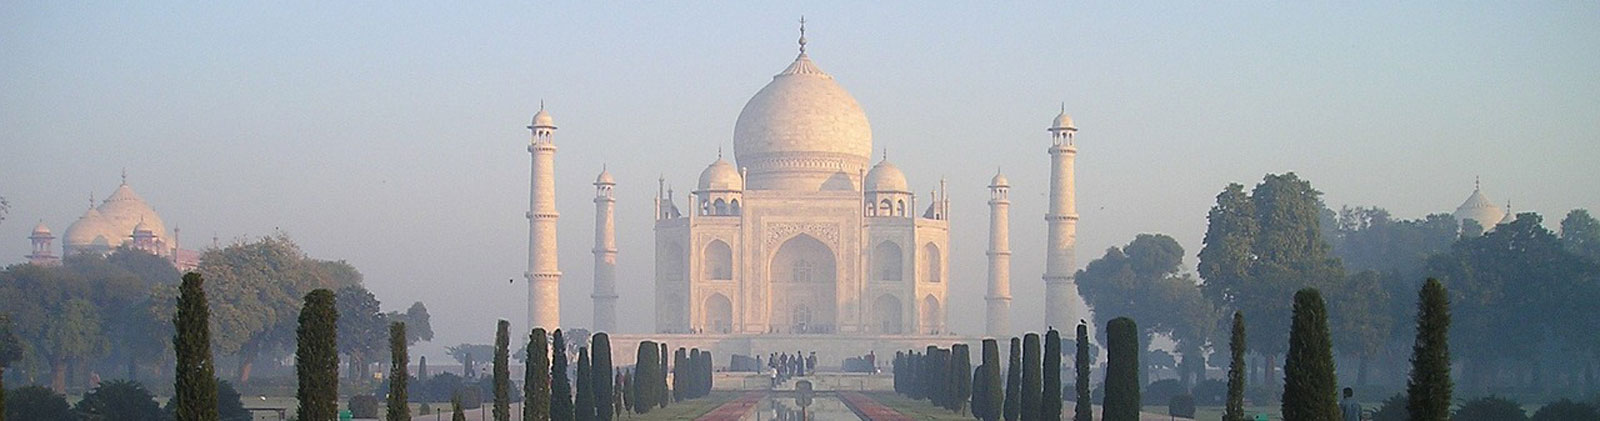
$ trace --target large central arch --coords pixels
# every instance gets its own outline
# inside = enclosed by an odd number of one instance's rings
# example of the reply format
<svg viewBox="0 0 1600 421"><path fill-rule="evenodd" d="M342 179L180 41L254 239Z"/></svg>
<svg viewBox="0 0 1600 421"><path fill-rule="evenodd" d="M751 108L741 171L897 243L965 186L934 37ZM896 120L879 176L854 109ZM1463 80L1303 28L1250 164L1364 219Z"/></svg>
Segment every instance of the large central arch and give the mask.
<svg viewBox="0 0 1600 421"><path fill-rule="evenodd" d="M772 286L774 307L771 313L773 324L783 332L804 333L824 333L836 331L836 313L837 265L834 251L824 243L807 234L800 234L781 244L768 265L768 278Z"/></svg>

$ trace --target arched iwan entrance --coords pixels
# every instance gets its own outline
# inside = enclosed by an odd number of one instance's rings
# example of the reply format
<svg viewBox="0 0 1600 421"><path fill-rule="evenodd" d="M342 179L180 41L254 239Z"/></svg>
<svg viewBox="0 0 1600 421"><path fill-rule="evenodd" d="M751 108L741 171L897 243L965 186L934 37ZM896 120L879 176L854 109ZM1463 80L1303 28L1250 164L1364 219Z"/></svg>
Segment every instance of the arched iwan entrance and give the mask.
<svg viewBox="0 0 1600 421"><path fill-rule="evenodd" d="M713 333L730 333L732 330L732 310L731 301L725 296L719 293L714 293L705 300L704 308L704 327L705 331Z"/></svg>
<svg viewBox="0 0 1600 421"><path fill-rule="evenodd" d="M774 326L786 333L830 333L834 331L836 318L835 299L837 284L836 260L833 251L824 243L809 235L802 234L789 239L779 246L767 269L773 293L774 310L772 314Z"/></svg>
<svg viewBox="0 0 1600 421"><path fill-rule="evenodd" d="M873 308L874 322L870 327L881 334L899 334L903 333L902 313L902 306L900 300L892 295L886 294L881 296L874 301Z"/></svg>

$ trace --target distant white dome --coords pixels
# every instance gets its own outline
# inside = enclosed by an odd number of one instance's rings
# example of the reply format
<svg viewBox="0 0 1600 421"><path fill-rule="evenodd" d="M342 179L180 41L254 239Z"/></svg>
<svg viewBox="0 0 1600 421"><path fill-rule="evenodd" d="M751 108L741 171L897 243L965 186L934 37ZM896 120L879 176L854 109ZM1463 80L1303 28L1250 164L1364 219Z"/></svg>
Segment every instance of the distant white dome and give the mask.
<svg viewBox="0 0 1600 421"><path fill-rule="evenodd" d="M122 184L96 208L92 208L69 227L64 238L65 244L69 250L83 251L108 249L117 247L129 240L136 228L146 229L159 239L168 238L164 224L160 216L126 184Z"/></svg>
<svg viewBox="0 0 1600 421"><path fill-rule="evenodd" d="M906 176L899 168L883 159L868 172L864 184L864 191L878 191L910 193Z"/></svg>
<svg viewBox="0 0 1600 421"><path fill-rule="evenodd" d="M741 191L745 188L742 178L733 165L719 157L716 161L709 165L700 175L698 187L698 191Z"/></svg>
<svg viewBox="0 0 1600 421"><path fill-rule="evenodd" d="M115 229L114 225L95 208L90 208L77 220L67 228L63 240L69 250L80 251L95 249L107 250L120 245L122 241L121 237L112 233Z"/></svg>
<svg viewBox="0 0 1600 421"><path fill-rule="evenodd" d="M1487 198L1479 189L1475 189L1466 201L1456 209L1452 215L1460 224L1468 220L1475 220L1486 231L1491 229L1506 217L1507 213Z"/></svg>
<svg viewBox="0 0 1600 421"><path fill-rule="evenodd" d="M734 129L734 152L738 165L748 169L750 188L765 190L838 190L847 183L852 190L855 180L870 161L872 147L871 130L866 115L852 95L821 70L802 52L791 64L751 98L741 111Z"/></svg>
<svg viewBox="0 0 1600 421"><path fill-rule="evenodd" d="M43 236L50 235L51 231L43 221L40 221L36 226L31 232L32 236Z"/></svg>

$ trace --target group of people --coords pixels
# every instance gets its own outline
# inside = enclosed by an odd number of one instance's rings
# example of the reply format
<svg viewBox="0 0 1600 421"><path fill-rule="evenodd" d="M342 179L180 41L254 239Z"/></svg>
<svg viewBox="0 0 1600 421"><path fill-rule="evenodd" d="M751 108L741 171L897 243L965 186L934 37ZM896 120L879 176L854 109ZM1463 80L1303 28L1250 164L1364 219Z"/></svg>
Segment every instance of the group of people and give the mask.
<svg viewBox="0 0 1600 421"><path fill-rule="evenodd" d="M814 351L807 355L798 350L794 355L783 353L770 353L767 362L771 383L771 387L775 388L780 384L793 377L800 377L814 371L817 363L817 357ZM760 366L761 358L758 354L757 362Z"/></svg>

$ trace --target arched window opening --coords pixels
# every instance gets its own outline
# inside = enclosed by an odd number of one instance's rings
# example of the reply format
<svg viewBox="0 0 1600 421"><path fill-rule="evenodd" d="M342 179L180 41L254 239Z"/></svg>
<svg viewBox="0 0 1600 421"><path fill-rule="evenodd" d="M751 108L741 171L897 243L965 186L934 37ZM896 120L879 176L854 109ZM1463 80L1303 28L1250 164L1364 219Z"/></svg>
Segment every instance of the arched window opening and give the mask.
<svg viewBox="0 0 1600 421"><path fill-rule="evenodd" d="M732 257L731 248L726 242L719 240L715 240L706 246L704 260L704 265L703 269L706 279L715 280L732 280Z"/></svg>
<svg viewBox="0 0 1600 421"><path fill-rule="evenodd" d="M941 282L942 268L940 251L935 245L929 243L924 246L923 251L925 266L923 271L924 277L928 282Z"/></svg>
<svg viewBox="0 0 1600 421"><path fill-rule="evenodd" d="M713 206L715 215L729 215L727 203L723 198L719 198L715 200Z"/></svg>

